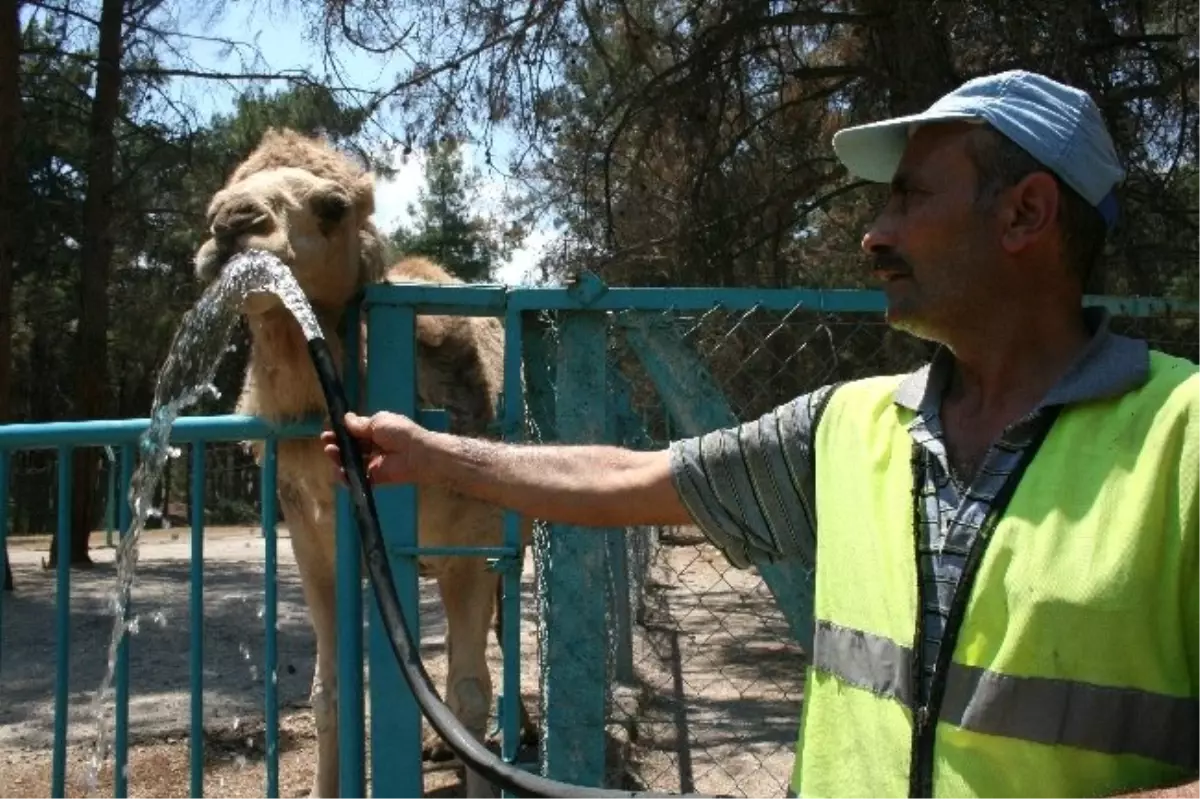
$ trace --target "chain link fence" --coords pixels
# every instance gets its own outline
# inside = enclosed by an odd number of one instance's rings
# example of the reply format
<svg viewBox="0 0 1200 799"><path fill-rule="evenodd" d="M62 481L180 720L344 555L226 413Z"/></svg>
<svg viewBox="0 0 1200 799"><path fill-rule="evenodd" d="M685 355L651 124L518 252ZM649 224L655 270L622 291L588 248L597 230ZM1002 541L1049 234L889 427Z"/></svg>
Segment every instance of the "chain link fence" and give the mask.
<svg viewBox="0 0 1200 799"><path fill-rule="evenodd" d="M624 537L628 584L609 584L627 592L631 626L625 634L618 601L609 593L608 787L737 796L782 796L789 782L802 703L805 653L795 642L770 590L756 571L735 569L695 528L629 529ZM797 396L831 382L914 370L931 357L933 346L888 328L879 313L820 313L798 307L786 312L717 308L701 313L617 313L607 315L610 401L616 406L612 439L637 448L660 448L688 434L669 415L629 330L647 322L683 342L697 361L675 365L682 370L707 370L737 422L748 421ZM546 312L532 328L541 357L527 358L529 436L534 441L553 441L553 363L562 316ZM1191 313L1139 318L1114 314L1110 325L1115 332L1146 339L1152 347L1196 362L1200 356L1198 319Z"/></svg>
<svg viewBox="0 0 1200 799"><path fill-rule="evenodd" d="M737 796L781 796L787 790L803 696L804 651L792 641L787 622L757 571L736 569L692 527L626 530L620 540L623 569L609 556L607 691L607 786L622 788ZM631 331L646 323L678 340L697 359L678 368L708 373L736 421L746 421L819 386L841 380L913 370L931 356L931 346L888 328L878 313L820 313L806 308L733 310L717 307L704 312L621 312L607 315L607 361L613 440L642 449L660 448L688 433L668 413ZM244 447L232 443L208 445L204 517L206 525L258 523L260 508L259 470ZM529 441L559 441L555 428L555 358L564 316L544 311L529 318L526 330L526 401ZM22 452L13 460L13 534L47 533L55 527L55 452ZM1144 339L1157 349L1195 361L1200 360L1200 324L1193 313L1140 317L1114 315L1114 331ZM185 529L192 509L187 449L175 460L155 502L169 523ZM524 619L536 627L536 602L526 594L522 601ZM535 566L543 561L544 533L539 533L531 560ZM103 450L94 450L102 461L101 492L110 467ZM526 675L536 679L540 663L522 665Z"/></svg>

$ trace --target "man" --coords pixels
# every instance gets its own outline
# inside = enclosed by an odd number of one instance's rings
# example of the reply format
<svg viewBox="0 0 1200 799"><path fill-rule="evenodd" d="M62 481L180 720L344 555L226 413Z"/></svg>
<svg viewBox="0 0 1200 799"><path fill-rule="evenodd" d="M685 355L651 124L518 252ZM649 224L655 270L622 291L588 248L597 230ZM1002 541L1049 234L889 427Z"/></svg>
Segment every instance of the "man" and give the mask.
<svg viewBox="0 0 1200 799"><path fill-rule="evenodd" d="M695 523L740 568L759 560L786 558L815 570L815 637L791 790L802 795L1104 795L1167 786L1196 796L1198 687L1197 438L1200 428L1197 367L1110 332L1104 311L1082 308L1083 286L1117 210L1113 192L1124 176L1097 107L1085 94L1036 74L1009 72L968 82L915 116L842 130L834 139L835 151L853 174L892 185L890 198L862 242L886 294L889 324L941 345L931 363L913 374L873 378L818 389L742 426L675 443L663 452L635 452L607 446L521 447L433 434L394 414L347 418L350 431L367 442L372 481L436 483L543 519L598 526Z"/></svg>

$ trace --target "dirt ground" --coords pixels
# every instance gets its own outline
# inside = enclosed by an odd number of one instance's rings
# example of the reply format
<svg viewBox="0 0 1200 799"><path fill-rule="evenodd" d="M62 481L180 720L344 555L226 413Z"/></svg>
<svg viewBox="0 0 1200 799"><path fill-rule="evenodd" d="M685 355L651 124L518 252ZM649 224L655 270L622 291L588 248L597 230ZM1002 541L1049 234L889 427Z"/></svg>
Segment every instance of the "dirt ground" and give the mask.
<svg viewBox="0 0 1200 799"><path fill-rule="evenodd" d="M802 684L802 654L786 642L786 626L757 574L733 570L709 546L687 544L661 547L651 571L646 601L633 643L635 681L614 689L610 729L610 785L722 795L782 796L790 773ZM261 796L265 792L263 698L262 538L254 527L206 530L204 648L205 795L238 797ZM130 796L187 796L189 788L189 530L148 531L142 545L132 601L140 626L130 645ZM18 538L9 544L18 591L0 600L0 797L47 796L50 785L54 672L54 574L41 568L46 541ZM314 650L299 579L283 527L278 550L278 690L280 706L280 794L286 797L306 796L311 785L316 740L308 704ZM112 620L106 602L115 578L113 554L97 536L94 570L72 572L68 796L87 796L87 763L96 728L90 702L102 678ZM528 557L524 579L522 687L528 709L537 718L538 661L532 559ZM432 581L422 585L422 647L427 670L440 689L444 675L444 619ZM429 764L425 776L426 796L462 796L459 771L450 764ZM493 640L488 649L494 677L500 679L501 655ZM105 769L94 795L111 795L111 774Z"/></svg>

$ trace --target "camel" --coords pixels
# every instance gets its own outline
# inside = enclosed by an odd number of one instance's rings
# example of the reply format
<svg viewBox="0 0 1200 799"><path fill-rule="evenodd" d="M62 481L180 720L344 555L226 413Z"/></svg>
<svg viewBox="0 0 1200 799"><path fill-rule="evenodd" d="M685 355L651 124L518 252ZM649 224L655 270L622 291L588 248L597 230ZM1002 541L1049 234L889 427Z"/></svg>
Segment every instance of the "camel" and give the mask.
<svg viewBox="0 0 1200 799"><path fill-rule="evenodd" d="M271 129L211 199L208 210L208 237L194 257L198 279L211 282L231 256L245 249L268 250L288 265L308 298L343 373L340 322L347 305L364 285L380 281L462 283L436 264L424 258L404 258L388 266L386 242L369 219L374 211L373 175L324 141L284 129ZM317 439L278 442L278 496L287 524L316 641L316 665L311 688L311 703L317 734L317 764L311 796L336 796L338 787L334 475ZM496 318L417 315L417 398L422 407L446 408L452 432L480 437L492 435L498 395L503 385L504 328ZM443 698L464 727L483 740L494 694L484 651L501 583L482 557L423 557L419 562L420 575L436 577L447 620L446 649L449 663ZM323 395L300 328L288 311L272 295L254 295L242 307L252 342L237 411L278 422L327 413ZM421 546L497 546L503 542L503 510L435 487L418 491L418 539ZM443 760L451 755L443 742L435 740L425 744L425 756ZM521 702L522 741L529 743L537 735ZM488 788L468 770L466 784L468 795L479 795ZM531 541L531 522L523 520L523 544ZM364 345L359 375L364 375L368 348Z"/></svg>

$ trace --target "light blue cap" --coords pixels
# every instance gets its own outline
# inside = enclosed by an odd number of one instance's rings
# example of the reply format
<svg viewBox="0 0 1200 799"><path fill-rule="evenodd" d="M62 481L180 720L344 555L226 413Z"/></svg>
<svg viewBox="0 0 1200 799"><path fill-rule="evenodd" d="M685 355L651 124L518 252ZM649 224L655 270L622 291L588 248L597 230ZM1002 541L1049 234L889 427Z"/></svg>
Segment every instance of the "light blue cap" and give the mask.
<svg viewBox="0 0 1200 799"><path fill-rule="evenodd" d="M879 182L890 182L902 157L910 132L918 125L932 122L962 120L984 120L1035 158L1099 210L1109 228L1116 222L1117 206L1114 189L1126 177L1098 107L1087 93L1031 72L1015 70L973 79L937 100L925 112L839 130L833 137L834 151L850 172L864 179Z"/></svg>

